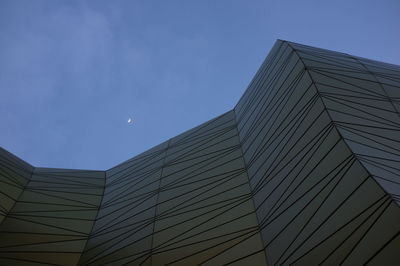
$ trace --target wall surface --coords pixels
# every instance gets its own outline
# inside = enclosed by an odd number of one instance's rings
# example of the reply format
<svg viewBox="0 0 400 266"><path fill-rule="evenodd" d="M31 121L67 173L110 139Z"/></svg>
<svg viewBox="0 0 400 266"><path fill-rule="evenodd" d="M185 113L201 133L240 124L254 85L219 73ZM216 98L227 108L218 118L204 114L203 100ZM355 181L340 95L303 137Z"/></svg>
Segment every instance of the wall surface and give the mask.
<svg viewBox="0 0 400 266"><path fill-rule="evenodd" d="M339 265L395 265L399 259L400 235L400 67L353 56L278 40L243 96L233 110L171 139L107 171L53 169L33 167L4 150L0 149L0 264L9 265L245 265Z"/></svg>

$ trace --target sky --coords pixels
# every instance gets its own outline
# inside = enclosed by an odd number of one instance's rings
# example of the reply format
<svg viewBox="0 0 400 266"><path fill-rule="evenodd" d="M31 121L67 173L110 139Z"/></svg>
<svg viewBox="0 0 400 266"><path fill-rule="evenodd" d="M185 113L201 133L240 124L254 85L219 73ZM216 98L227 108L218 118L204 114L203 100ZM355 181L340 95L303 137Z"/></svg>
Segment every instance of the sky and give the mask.
<svg viewBox="0 0 400 266"><path fill-rule="evenodd" d="M106 170L174 136L232 109L242 94L277 39L282 39L400 65L400 0L337 0L333 1L245 0L91 0L0 0L0 146L36 167L47 167ZM130 116L134 123L126 123Z"/></svg>

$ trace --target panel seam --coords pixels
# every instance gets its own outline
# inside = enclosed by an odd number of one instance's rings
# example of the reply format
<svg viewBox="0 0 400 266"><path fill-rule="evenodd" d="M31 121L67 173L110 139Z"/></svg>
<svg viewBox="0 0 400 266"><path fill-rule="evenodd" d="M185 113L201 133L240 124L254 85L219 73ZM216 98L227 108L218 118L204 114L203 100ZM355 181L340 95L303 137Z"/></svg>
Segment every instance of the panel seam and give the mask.
<svg viewBox="0 0 400 266"><path fill-rule="evenodd" d="M325 104L324 100L319 91L317 85L312 76L307 66L304 62L302 58L298 53L298 50L293 47L290 42L286 42L298 57L300 61L303 65L305 69L305 71L308 75L311 81L315 88L317 94L323 106L324 111L326 112L336 132L339 136L339 137L343 142L349 151L354 155L355 159L366 172L368 174L369 178L373 180L375 183L383 192L384 193L389 196L392 202L393 203L398 207L400 207L397 203L392 197L382 186L372 175L368 170L355 152L351 148L347 142L346 138L344 138L337 126ZM353 59L355 59L353 57L348 55L349 54L343 54L345 55ZM378 81L376 83L380 84Z"/></svg>
<svg viewBox="0 0 400 266"><path fill-rule="evenodd" d="M260 238L266 264L267 265L268 265L268 261L266 251L264 245L265 242L262 235L261 231L260 222L257 214L255 201L253 195L254 197L253 191L250 184L250 180L249 176L248 169L244 156L243 149L241 144L239 131L238 128L237 118L235 109L233 109L234 116L235 122L235 127L237 134L239 142L240 151L242 156L241 156L244 166L245 171L247 178L247 182L249 187L251 198L253 205L255 217L257 221L257 226Z"/></svg>
<svg viewBox="0 0 400 266"><path fill-rule="evenodd" d="M96 215L89 233L85 244L80 255L77 265L81 265L80 262L81 258L85 251L88 243L90 239L93 232L94 227L100 212L101 207L104 199L105 190L106 186L106 183L107 171L102 171L104 176L104 181L102 194L101 199L98 206Z"/></svg>

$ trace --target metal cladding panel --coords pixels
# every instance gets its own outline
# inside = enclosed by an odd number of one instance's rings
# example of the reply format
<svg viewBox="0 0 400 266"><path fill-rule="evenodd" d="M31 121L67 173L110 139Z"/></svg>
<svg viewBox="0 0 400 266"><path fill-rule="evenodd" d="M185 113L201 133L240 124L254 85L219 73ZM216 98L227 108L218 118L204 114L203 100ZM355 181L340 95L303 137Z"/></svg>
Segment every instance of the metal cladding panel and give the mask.
<svg viewBox="0 0 400 266"><path fill-rule="evenodd" d="M99 171L35 168L0 148L0 265L288 265L394 265L399 260L400 232L400 113L400 67L367 59L284 41L278 40L234 109L175 137L137 156L106 171Z"/></svg>
<svg viewBox="0 0 400 266"><path fill-rule="evenodd" d="M34 168L30 165L13 155L2 148L0 148L0 225L15 204L17 200L22 193L25 187L31 178L32 173Z"/></svg>
<svg viewBox="0 0 400 266"><path fill-rule="evenodd" d="M234 112L231 111L182 136L171 139L162 173L157 208L153 242L152 255L149 259L153 264L158 265L172 263L179 265L213 264L217 261L223 264L252 255L257 264L265 264L265 257L258 254L253 254L255 250L262 254L262 245L249 187L247 174L244 165L236 127ZM233 248L239 248L241 252L231 252Z"/></svg>
<svg viewBox="0 0 400 266"><path fill-rule="evenodd" d="M320 51L316 53L310 52L308 48L301 45L293 44L297 52L301 57L309 72L330 115L343 139L365 168L384 190L389 193L398 204L400 200L400 186L398 179L400 172L400 115L399 111L400 89L400 67L370 60L330 51Z"/></svg>
<svg viewBox="0 0 400 266"><path fill-rule="evenodd" d="M165 142L138 156L119 165L107 171L106 176L107 180L101 205L99 209L98 215L88 242L79 263L84 265L89 264L113 263L117 265L123 263L125 258L132 259L136 257L141 256L151 249L151 245L154 223L154 214L161 171L167 146Z"/></svg>
<svg viewBox="0 0 400 266"><path fill-rule="evenodd" d="M385 92L383 81L376 78L382 75L390 79L392 88L400 88L398 83L400 71L398 67L359 59L348 55L282 41L278 41L260 71L236 106L239 134L252 190L268 263L273 265L290 264L306 265L325 264L329 265L346 264L350 265L396 261L398 256L393 247L397 242L400 230L398 201L399 189L400 141L399 114L396 108L397 99Z"/></svg>
<svg viewBox="0 0 400 266"><path fill-rule="evenodd" d="M35 264L39 263L48 264L55 264L60 263L70 265L77 265L95 221L102 196L105 177L102 171L73 170L61 169L35 168L28 183L24 187L23 191L10 211L0 225L0 262L5 265L17 265L21 262Z"/></svg>
<svg viewBox="0 0 400 266"><path fill-rule="evenodd" d="M247 176L240 147L234 112L231 111L169 140L138 156L107 171L106 175L107 179L103 198L95 224L81 259L80 264L104 264L161 265L170 263L186 265L204 263L227 263L231 261L244 259L261 265L266 263Z"/></svg>

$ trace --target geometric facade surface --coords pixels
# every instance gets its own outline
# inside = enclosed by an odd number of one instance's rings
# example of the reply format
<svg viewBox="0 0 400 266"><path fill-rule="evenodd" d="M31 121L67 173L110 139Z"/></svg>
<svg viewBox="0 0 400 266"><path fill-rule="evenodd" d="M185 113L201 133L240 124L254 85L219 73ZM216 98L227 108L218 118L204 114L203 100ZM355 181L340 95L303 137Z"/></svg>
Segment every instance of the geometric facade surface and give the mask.
<svg viewBox="0 0 400 266"><path fill-rule="evenodd" d="M400 67L341 53L278 40L246 91L233 110L173 138L141 154L106 171L55 169L34 167L4 150L0 149L0 265L340 265L397 265L400 259Z"/></svg>

